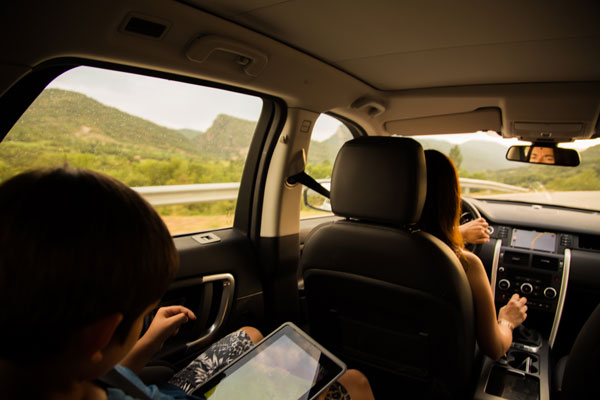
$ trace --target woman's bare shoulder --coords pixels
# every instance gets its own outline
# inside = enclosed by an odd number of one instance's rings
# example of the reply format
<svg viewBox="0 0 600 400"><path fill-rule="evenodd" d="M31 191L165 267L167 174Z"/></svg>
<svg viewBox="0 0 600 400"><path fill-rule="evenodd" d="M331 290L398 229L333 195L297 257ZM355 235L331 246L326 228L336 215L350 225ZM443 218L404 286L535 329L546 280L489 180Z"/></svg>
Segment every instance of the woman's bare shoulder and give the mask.
<svg viewBox="0 0 600 400"><path fill-rule="evenodd" d="M478 256L471 252L467 250L463 249L462 251L463 257L461 258L461 262L466 271L483 268L483 265L481 261Z"/></svg>

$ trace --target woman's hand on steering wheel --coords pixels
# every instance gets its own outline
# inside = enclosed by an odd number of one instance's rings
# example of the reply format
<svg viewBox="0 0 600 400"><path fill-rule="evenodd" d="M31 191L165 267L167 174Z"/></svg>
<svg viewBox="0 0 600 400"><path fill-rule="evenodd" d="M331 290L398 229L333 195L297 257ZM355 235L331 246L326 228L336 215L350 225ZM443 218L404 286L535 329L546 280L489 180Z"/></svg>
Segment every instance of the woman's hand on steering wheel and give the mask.
<svg viewBox="0 0 600 400"><path fill-rule="evenodd" d="M459 230L463 238L466 249L478 255L482 248L482 244L489 241L490 233L488 229L488 223L481 216L481 215L475 206L465 198L461 198L461 213Z"/></svg>
<svg viewBox="0 0 600 400"><path fill-rule="evenodd" d="M470 221L462 225L460 225L459 229L465 243L476 244L481 244L489 242L490 238L490 233L488 229L488 224L483 217Z"/></svg>

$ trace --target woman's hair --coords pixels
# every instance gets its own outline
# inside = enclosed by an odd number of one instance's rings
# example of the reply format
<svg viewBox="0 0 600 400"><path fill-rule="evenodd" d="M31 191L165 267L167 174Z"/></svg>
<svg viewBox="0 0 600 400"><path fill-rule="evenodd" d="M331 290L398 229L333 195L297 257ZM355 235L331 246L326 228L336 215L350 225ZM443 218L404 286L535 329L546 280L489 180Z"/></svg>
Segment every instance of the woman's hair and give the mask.
<svg viewBox="0 0 600 400"><path fill-rule="evenodd" d="M160 299L175 274L178 264L178 255L166 226L153 208L133 190L115 179L92 171L64 168L32 171L16 176L0 185L0 305L0 357L14 362L52 359L61 353L75 331L101 318L114 313L123 313L123 319L114 335L121 343L126 339L132 324L148 306Z"/></svg>
<svg viewBox="0 0 600 400"><path fill-rule="evenodd" d="M425 150L427 177L427 191L426 200L419 224L421 229L435 236L449 246L461 259L462 257L463 240L458 228L461 210L460 203L460 187L456 168L450 159L439 151L433 150Z"/></svg>

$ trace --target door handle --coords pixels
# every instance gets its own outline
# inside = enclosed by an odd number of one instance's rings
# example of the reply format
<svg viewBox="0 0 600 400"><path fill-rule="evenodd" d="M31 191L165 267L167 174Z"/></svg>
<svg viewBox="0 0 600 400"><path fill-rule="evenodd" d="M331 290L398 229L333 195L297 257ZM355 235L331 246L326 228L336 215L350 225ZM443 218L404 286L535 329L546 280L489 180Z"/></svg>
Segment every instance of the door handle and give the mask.
<svg viewBox="0 0 600 400"><path fill-rule="evenodd" d="M203 331L197 339L186 343L186 351L193 351L204 348L206 344L212 342L221 327L225 321L231 309L233 302L235 290L235 280L233 275L229 273L222 273L224 274L219 274L204 276L198 279L200 284L212 283L217 284L221 281L222 290L219 307L214 320L205 331ZM176 288L180 285L176 282L170 287ZM182 286L186 286L189 285L189 281L187 282L182 282Z"/></svg>

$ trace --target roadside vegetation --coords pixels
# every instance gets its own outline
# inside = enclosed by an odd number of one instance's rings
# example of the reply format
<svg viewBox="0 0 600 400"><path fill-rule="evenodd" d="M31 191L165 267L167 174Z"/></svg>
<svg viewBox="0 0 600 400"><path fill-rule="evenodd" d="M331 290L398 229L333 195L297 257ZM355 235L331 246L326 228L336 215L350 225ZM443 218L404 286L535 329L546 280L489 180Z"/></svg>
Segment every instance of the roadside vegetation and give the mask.
<svg viewBox="0 0 600 400"><path fill-rule="evenodd" d="M67 165L96 170L115 177L132 187L227 182L239 182L256 122L221 114L205 132L187 129L175 130L161 126L100 103L82 94L58 89L45 90L14 126L0 146L0 182L30 168ZM544 189L549 191L600 190L600 145L582 152L582 164L577 168L542 166L510 163L504 159L505 149L469 142L459 145L433 140L421 140L425 148L437 148L450 156L459 168L461 177L495 181L537 190ZM235 208L234 200L207 203L156 207L162 216L187 226L184 219L214 217L215 223L202 222L201 230L231 225ZM337 151L348 136L339 129L324 142L311 142L307 172L316 179L329 179ZM303 209L303 215L313 215L313 211Z"/></svg>

